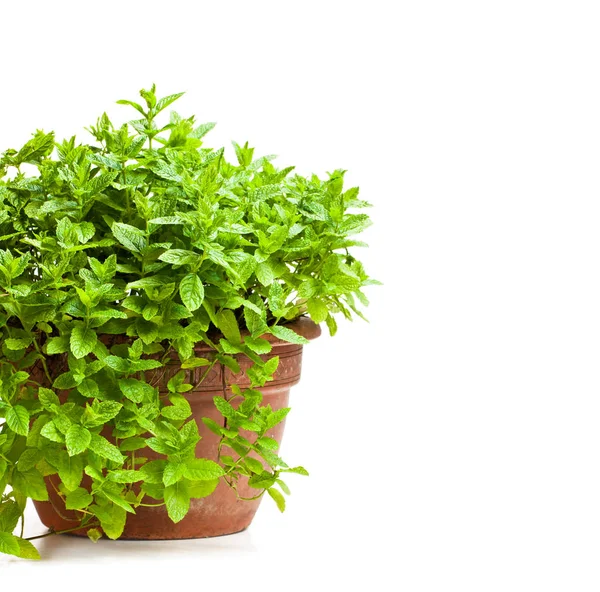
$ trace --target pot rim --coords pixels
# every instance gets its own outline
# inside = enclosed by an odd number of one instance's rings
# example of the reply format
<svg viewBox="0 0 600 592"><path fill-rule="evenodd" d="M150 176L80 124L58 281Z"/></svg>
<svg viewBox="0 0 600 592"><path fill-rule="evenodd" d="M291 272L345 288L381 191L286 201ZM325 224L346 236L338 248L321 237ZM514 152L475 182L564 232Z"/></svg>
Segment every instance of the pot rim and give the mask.
<svg viewBox="0 0 600 592"><path fill-rule="evenodd" d="M297 334L309 340L313 340L319 337L322 333L321 326L307 316L301 316L287 323L278 326L289 328ZM270 333L266 333L259 336L267 341L274 347L294 346L299 347L303 345L294 344L283 340ZM97 333L99 338L105 345L113 345L116 341L117 343L126 336L119 334ZM194 350L199 351L213 351L210 346L203 342L199 342L194 345ZM217 341L224 336L221 332L216 331L208 334L208 337L213 341ZM240 332L242 340L251 333L246 329L242 329ZM134 340L130 336L127 340Z"/></svg>

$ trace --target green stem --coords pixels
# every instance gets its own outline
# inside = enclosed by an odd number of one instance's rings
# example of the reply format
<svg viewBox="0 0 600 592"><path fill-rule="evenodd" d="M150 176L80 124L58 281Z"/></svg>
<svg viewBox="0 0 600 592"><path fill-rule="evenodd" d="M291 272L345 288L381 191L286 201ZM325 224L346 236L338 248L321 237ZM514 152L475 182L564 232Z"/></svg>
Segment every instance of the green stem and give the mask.
<svg viewBox="0 0 600 592"><path fill-rule="evenodd" d="M40 354L41 358L40 358L43 368L45 375L49 382L49 385L51 385L53 381L50 375L46 362L46 360L38 344L36 339L33 340L33 341L36 351Z"/></svg>
<svg viewBox="0 0 600 592"><path fill-rule="evenodd" d="M83 528L93 528L99 526L99 522L85 525L81 524L79 526L71 528L58 531L52 530L52 529L47 533L24 539L30 541L47 537L52 535L59 534L64 534L72 532L79 530Z"/></svg>

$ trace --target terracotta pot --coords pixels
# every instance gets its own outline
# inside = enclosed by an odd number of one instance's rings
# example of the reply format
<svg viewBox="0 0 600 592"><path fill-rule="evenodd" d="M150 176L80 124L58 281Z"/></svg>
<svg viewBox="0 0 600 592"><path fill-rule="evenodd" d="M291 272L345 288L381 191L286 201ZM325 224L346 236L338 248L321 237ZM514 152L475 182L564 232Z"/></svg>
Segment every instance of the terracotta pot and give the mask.
<svg viewBox="0 0 600 592"><path fill-rule="evenodd" d="M262 499L250 501L239 500L231 489L221 481L213 494L206 498L191 500L190 511L184 519L175 525L169 518L164 507L138 507L135 515L129 514L122 539L178 539L211 537L242 531L250 525ZM196 456L216 460L219 438L204 426L201 418L209 417L222 424L224 420L214 406L213 399L214 395L232 395L228 385L236 384L243 388L250 385L245 371L253 364L245 355L236 355L242 371L237 376L220 364L215 364L199 387L185 394L190 404L202 438L196 448ZM299 382L301 372L302 346L285 343L268 334L273 347L271 353L262 357L266 359L279 355L280 361L273 380L260 389L263 395L263 404L270 404L274 410L288 406L290 388ZM76 513L66 510L63 502L51 484L58 485L58 476L46 477L50 502L34 502L39 516L44 525L56 531L73 528L77 523ZM165 392L168 380L180 370L179 359L175 356L162 368L144 374L148 382L159 387L160 392ZM320 335L320 327L306 318L302 318L287 326L310 340ZM202 379L207 367L186 370L190 375L186 382L196 384ZM250 497L257 494L257 490L250 488L244 479L238 487L241 496ZM281 442L285 422L282 422L267 434ZM197 357L212 357L212 350L201 343L195 350ZM164 457L147 448L139 451L139 455L151 460ZM85 536L85 531L75 531L76 535Z"/></svg>

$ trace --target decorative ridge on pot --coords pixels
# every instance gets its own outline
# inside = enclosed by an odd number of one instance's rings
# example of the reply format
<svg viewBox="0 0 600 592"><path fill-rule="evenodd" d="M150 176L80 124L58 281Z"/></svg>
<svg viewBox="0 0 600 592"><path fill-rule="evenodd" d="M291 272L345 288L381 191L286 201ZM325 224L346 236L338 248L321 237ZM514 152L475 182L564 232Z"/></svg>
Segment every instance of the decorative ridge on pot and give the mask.
<svg viewBox="0 0 600 592"><path fill-rule="evenodd" d="M320 335L322 322L333 336L337 331L336 313L351 321L369 303L362 288L373 284L353 250L366 245L352 238L371 224L367 214L353 212L370 206L358 198L358 188L343 189L344 170L335 170L325 179L292 175L293 167L275 168L272 157L254 157L254 148L233 143L237 164L228 161L223 150L206 148L202 139L215 124L199 124L172 111L168 123L160 122L162 114L182 93L158 99L153 88L139 92L144 102L118 101L135 109L138 118L116 128L104 113L90 130L95 142L77 145L75 138L56 143L53 133L38 132L19 150L5 150L0 160L0 552L31 559L40 558L35 546L19 532L27 499L32 499L49 534L70 533L91 538L169 539L214 536L246 529L265 494L285 511L288 474L309 475L303 466L289 464L278 455L292 386L300 379L303 346Z"/></svg>

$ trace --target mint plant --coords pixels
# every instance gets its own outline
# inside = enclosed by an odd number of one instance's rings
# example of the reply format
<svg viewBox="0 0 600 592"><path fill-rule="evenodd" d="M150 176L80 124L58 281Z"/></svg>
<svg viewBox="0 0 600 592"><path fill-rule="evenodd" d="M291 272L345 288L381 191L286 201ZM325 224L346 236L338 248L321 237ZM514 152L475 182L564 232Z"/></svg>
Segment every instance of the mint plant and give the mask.
<svg viewBox="0 0 600 592"><path fill-rule="evenodd" d="M374 283L350 250L365 245L353 238L370 224L357 188L343 189L344 170L335 170L325 179L293 175L293 167L275 168L272 156L255 157L253 147L233 143L237 163L227 161L224 150L204 147L203 138L214 126L171 112L168 121L159 122L165 111L182 93L157 99L154 87L141 91L142 102L118 101L135 109L137 118L116 128L105 113L89 129L94 141L79 145L74 137L57 143L52 133L37 131L21 149L4 151L0 164L0 552L27 558L39 558L36 548L22 535L26 500L48 500L46 476L59 475L59 495L80 520L71 530L86 528L91 539L120 537L129 514L144 505L164 505L174 523L184 519L192 499L210 496L221 479L234 489L244 477L259 497L266 492L283 512L288 488L282 478L286 473L308 474L303 467L291 467L277 455L277 443L266 434L290 412L263 405L260 390L277 370L278 358L262 361L271 348L266 333L293 344L307 342L285 324L305 314L336 333L336 314L352 319L368 301L361 288ZM250 388L232 387L233 398L215 397L214 404L224 418L223 426L207 417L198 427L184 394L193 388L185 381L186 369L222 364L239 373L239 355L252 359ZM161 367L175 351L182 367L163 391L144 379L144 374ZM203 430L219 435L219 463L194 456ZM211 346L212 357L196 357L195 346L201 343ZM149 448L161 455L160 460L144 461L143 450ZM240 435L240 429L254 434L250 439Z"/></svg>

